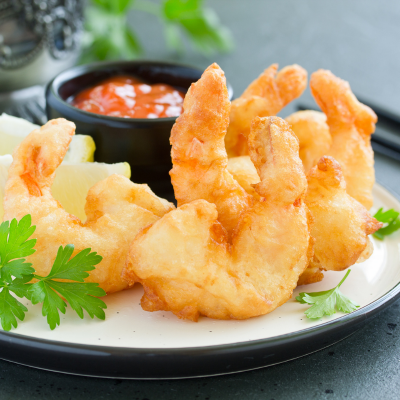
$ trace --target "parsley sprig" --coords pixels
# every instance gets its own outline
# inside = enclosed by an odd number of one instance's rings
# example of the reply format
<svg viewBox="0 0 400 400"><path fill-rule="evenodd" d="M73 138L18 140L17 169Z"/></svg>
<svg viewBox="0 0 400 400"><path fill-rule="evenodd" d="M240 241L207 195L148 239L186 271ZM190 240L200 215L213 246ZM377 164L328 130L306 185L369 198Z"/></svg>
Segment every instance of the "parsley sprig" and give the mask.
<svg viewBox="0 0 400 400"><path fill-rule="evenodd" d="M164 36L167 46L178 53L183 53L186 47L184 43L189 42L196 50L206 56L210 56L218 52L227 52L233 50L233 40L230 30L222 24L216 12L204 4L204 0L164 0L157 2L145 0L89 0L85 9L85 33L83 41L82 63L90 62L95 60L128 59L136 58L145 52L137 34L129 20L132 13L143 12L154 15L164 28Z"/></svg>
<svg viewBox="0 0 400 400"><path fill-rule="evenodd" d="M342 293L339 289L352 270L348 270L346 274L335 288L325 291L308 293L302 292L295 299L302 304L310 304L313 306L306 310L305 313L309 319L317 319L321 318L325 315L329 316L337 312L335 310L341 311L345 313L349 313L357 309L359 306Z"/></svg>
<svg viewBox="0 0 400 400"><path fill-rule="evenodd" d="M400 229L400 220L399 215L400 213L392 209L386 210L388 211L383 211L383 208L380 208L374 216L378 221L382 222L386 225L380 229L373 234L374 237L380 240L383 240L385 236L389 235Z"/></svg>
<svg viewBox="0 0 400 400"><path fill-rule="evenodd" d="M85 310L91 318L95 316L104 321L106 304L98 298L107 294L95 283L87 283L83 280L90 275L86 272L93 270L102 259L100 255L88 248L81 251L71 258L75 247L71 243L64 247L60 246L56 258L49 274L44 277L37 275L31 263L27 263L25 258L35 252L36 239L29 239L34 232L36 227L31 225L31 217L28 213L19 222L15 219L3 222L0 227L0 317L2 328L7 331L18 326L18 320L23 321L28 310L22 303L15 298L11 293L20 298L26 298L34 304L43 303L42 310L42 315L47 317L47 321L52 331L60 322L60 312L65 313L67 304L60 296L64 298L76 312L80 318L84 317L83 310ZM35 283L30 282L35 279Z"/></svg>

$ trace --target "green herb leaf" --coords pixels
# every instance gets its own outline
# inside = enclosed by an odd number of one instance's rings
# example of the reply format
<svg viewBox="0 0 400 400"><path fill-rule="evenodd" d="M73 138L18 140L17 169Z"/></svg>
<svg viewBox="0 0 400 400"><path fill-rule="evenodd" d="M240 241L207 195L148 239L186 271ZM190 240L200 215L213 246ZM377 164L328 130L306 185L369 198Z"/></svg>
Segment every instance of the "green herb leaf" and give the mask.
<svg viewBox="0 0 400 400"><path fill-rule="evenodd" d="M32 279L34 270L30 263L26 263L24 257L31 255L36 251L33 248L36 242L35 239L28 240L35 230L35 226L31 226L31 216L27 215L18 222L14 218L10 224L7 220L0 225L0 316L1 324L4 330L8 331L13 327L17 327L18 324L17 319L23 321L27 308L12 296L10 292L15 290L17 295L23 297L26 290L19 286L22 281L25 283Z"/></svg>
<svg viewBox="0 0 400 400"><path fill-rule="evenodd" d="M35 275L35 270L30 263L25 262L25 257L35 253L34 246L37 239L29 239L35 230L35 226L31 226L31 218L28 214L18 222L14 218L10 224L7 220L0 225L0 321L4 330L9 330L18 326L17 319L23 320L28 309L14 297L11 292L21 298L25 297L34 304L43 303L42 314L47 317L47 322L52 330L61 323L59 312L65 313L67 304L60 296L64 297L82 319L84 309L92 319L94 316L104 320L105 316L104 310L106 306L104 302L96 297L107 294L95 283L85 283L84 279L89 276L88 272L94 269L97 264L101 262L102 257L88 248L83 250L72 257L74 246L70 244L64 247L60 246L50 273L45 277ZM35 277L39 281L35 283L30 283ZM67 280L70 282L62 282L58 280Z"/></svg>
<svg viewBox="0 0 400 400"><path fill-rule="evenodd" d="M32 284L27 282L29 282L35 277L32 275L25 275L21 278L14 279L8 286L7 286L9 290L19 297L22 298L24 297L30 300L31 300L31 293L29 289Z"/></svg>
<svg viewBox="0 0 400 400"><path fill-rule="evenodd" d="M64 249L61 245L58 250L56 258L50 272L45 279L67 279L80 282L84 282L84 279L90 275L86 271L94 270L96 265L100 263L103 258L95 252L91 252L90 248L85 249L80 252L70 259L74 250L74 245L70 244L67 244Z"/></svg>
<svg viewBox="0 0 400 400"><path fill-rule="evenodd" d="M213 9L204 7L203 0L167 0L157 3L146 0L92 0L85 9L85 34L83 40L84 49L80 62L89 62L95 60L137 58L143 51L140 42L128 22L128 12L132 10L145 12L156 16L163 24L165 28L164 37L166 38L167 46L179 52L184 51L184 42L181 38L186 36L197 50L206 55L211 55L216 52L230 51L233 47L233 39L230 31L222 25L217 15Z"/></svg>
<svg viewBox="0 0 400 400"><path fill-rule="evenodd" d="M49 274L45 278L34 274L34 277L40 281L30 285L31 300L33 304L43 303L42 315L47 317L47 322L52 330L60 323L59 311L65 314L66 304L59 295L65 298L81 319L83 316L83 309L87 312L92 319L95 316L104 321L105 315L104 310L106 306L104 302L95 296L101 297L106 294L103 289L99 288L97 283L85 283L84 279L90 275L86 272L93 270L97 264L101 262L102 257L88 249L83 250L70 259L74 250L74 245L69 244L64 247L60 246L52 268ZM59 282L54 279L72 280L76 282Z"/></svg>
<svg viewBox="0 0 400 400"><path fill-rule="evenodd" d="M203 0L164 0L162 9L163 13L164 21L167 27L167 44L179 51L182 50L183 44L177 37L177 31L170 27L171 24L180 27L184 33L188 36L197 50L206 55L210 55L218 51L224 52L229 51L233 48L233 42L230 31L221 24L217 14L211 9L203 6Z"/></svg>
<svg viewBox="0 0 400 400"><path fill-rule="evenodd" d="M336 287L326 291L309 293L301 292L295 299L302 304L311 304L312 306L305 313L309 319L315 319L321 318L325 315L331 315L337 312L335 310L341 311L345 313L349 313L357 309L359 306L341 292L339 288L351 272L349 269L346 274Z"/></svg>
<svg viewBox="0 0 400 400"><path fill-rule="evenodd" d="M12 296L9 291L8 287L3 287L0 293L0 317L2 328L6 331L10 331L12 327L16 328L18 324L17 319L23 321L25 317L25 313L28 311L26 307Z"/></svg>
<svg viewBox="0 0 400 400"><path fill-rule="evenodd" d="M103 308L106 308L104 302L98 298L105 295L104 290L99 287L97 283L85 283L85 284L69 282L45 281L48 285L66 299L69 304L76 312L82 320L84 316L83 309L88 313L91 318L95 316L101 320L105 320L105 314Z"/></svg>
<svg viewBox="0 0 400 400"><path fill-rule="evenodd" d="M13 277L18 278L22 278L26 275L31 275L36 271L31 267L32 263L26 263L24 259L17 259L9 262L4 265L0 270L0 281L10 283L13 281Z"/></svg>
<svg viewBox="0 0 400 400"><path fill-rule="evenodd" d="M31 216L28 214L21 219L19 223L14 218L9 225L7 220L0 225L0 262L2 267L11 260L18 258L26 257L36 252L33 248L36 243L36 239L27 240L34 232L36 228L35 226L31 226Z"/></svg>
<svg viewBox="0 0 400 400"><path fill-rule="evenodd" d="M92 0L96 5L108 12L113 12L111 13L119 14L125 12L129 7L132 2L132 0Z"/></svg>
<svg viewBox="0 0 400 400"><path fill-rule="evenodd" d="M377 220L381 222L387 224L372 235L379 240L383 240L385 236L389 235L400 229L400 223L399 212L395 211L394 209L390 209L386 211L383 211L383 208L380 208L374 216Z"/></svg>
<svg viewBox="0 0 400 400"><path fill-rule="evenodd" d="M42 311L42 315L47 317L47 321L49 325L51 330L55 329L57 325L60 325L60 318L58 310L65 314L66 304L61 298L50 286L46 281L40 281L35 283L30 286L29 290L31 294L31 300L33 304L43 303Z"/></svg>
<svg viewBox="0 0 400 400"><path fill-rule="evenodd" d="M115 12L104 7L98 7L92 6L85 9L85 21L86 33L84 37L84 50L81 58L81 62L87 62L95 60L116 59L130 59L135 58L143 52L139 41L127 22L126 15L122 12ZM114 7L114 2L108 1L110 9Z"/></svg>

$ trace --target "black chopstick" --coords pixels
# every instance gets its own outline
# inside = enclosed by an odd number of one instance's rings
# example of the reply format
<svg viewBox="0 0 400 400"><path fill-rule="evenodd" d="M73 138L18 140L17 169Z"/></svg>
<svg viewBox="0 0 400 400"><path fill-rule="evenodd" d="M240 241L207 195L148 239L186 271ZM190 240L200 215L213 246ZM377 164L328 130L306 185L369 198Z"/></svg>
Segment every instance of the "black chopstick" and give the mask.
<svg viewBox="0 0 400 400"><path fill-rule="evenodd" d="M396 114L395 114L376 105L372 104L357 97L358 100L362 103L373 109L376 114L378 117L378 122L385 122L398 128L399 130L399 137L400 135L400 115Z"/></svg>
<svg viewBox="0 0 400 400"><path fill-rule="evenodd" d="M400 129L400 115L395 114L376 105L374 105L370 103L360 99L357 97L358 100L362 103L373 109L376 114L378 117L378 121L381 122L385 122L396 127ZM318 110L315 106L311 107L307 107L304 105L298 105L298 110L305 110L309 109ZM399 130L399 134L400 136L400 132Z"/></svg>
<svg viewBox="0 0 400 400"><path fill-rule="evenodd" d="M391 158L400 162L400 152L394 151L391 149L387 147L376 142L372 142L371 144L374 151L375 152Z"/></svg>

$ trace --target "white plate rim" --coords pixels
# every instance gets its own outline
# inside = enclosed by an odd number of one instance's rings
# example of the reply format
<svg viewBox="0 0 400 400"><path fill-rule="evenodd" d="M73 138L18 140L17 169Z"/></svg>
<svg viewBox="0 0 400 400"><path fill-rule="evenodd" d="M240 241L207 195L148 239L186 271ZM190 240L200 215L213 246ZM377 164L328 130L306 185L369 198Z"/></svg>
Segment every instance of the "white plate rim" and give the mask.
<svg viewBox="0 0 400 400"><path fill-rule="evenodd" d="M400 280L387 292L377 299L351 313L329 321L297 331L262 339L226 344L196 347L168 348L140 348L82 344L38 338L13 332L0 331L0 358L9 361L41 369L85 376L125 379L169 379L211 376L244 371L264 367L291 360L325 348L347 337L359 329L371 318L400 298ZM400 206L399 201L382 185L377 185L377 189Z"/></svg>

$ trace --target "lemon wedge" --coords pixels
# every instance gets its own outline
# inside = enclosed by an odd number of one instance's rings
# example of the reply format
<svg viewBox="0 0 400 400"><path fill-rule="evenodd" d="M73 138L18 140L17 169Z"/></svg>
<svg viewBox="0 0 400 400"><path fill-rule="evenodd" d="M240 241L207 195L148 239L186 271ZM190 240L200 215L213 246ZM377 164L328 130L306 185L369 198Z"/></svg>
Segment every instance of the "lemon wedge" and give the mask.
<svg viewBox="0 0 400 400"><path fill-rule="evenodd" d="M67 212L76 216L83 222L87 219L84 210L87 194L90 188L95 184L113 174L119 174L129 178L131 173L129 163L124 163L108 164L95 162L81 163L63 162L56 171L56 176L52 188L52 193L55 199L58 200L63 207ZM5 186L8 175L8 169L12 162L12 155L2 155L0 158L0 218L3 219L4 212L3 207L3 201Z"/></svg>
<svg viewBox="0 0 400 400"><path fill-rule="evenodd" d="M77 134L73 136L73 137L67 152L64 158L64 162L80 163L89 162L94 162L94 153L96 148L95 143L92 137L87 135L81 135Z"/></svg>
<svg viewBox="0 0 400 400"><path fill-rule="evenodd" d="M14 150L32 130L39 128L40 127L24 119L11 116L4 113L0 117L0 155L12 154ZM64 159L65 162L81 163L84 162L92 162L94 158L95 144L91 136L78 134L74 136Z"/></svg>
<svg viewBox="0 0 400 400"><path fill-rule="evenodd" d="M123 163L109 164L93 162L83 163L75 163L63 162L56 171L56 176L52 186L52 193L54 198L60 202L63 207L67 212L76 216L83 222L87 219L84 211L84 207L86 202L86 197L89 190L93 185L113 174L120 174L130 179L131 172L129 164L125 162Z"/></svg>

